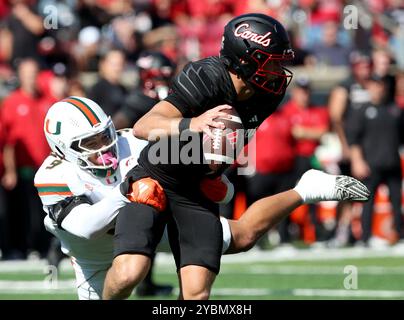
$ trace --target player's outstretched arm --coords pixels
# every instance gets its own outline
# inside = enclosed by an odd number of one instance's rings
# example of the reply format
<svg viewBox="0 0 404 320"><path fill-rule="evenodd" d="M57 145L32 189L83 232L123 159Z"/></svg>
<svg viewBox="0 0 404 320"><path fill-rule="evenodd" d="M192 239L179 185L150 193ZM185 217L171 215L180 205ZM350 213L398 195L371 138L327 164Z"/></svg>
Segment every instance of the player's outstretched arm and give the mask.
<svg viewBox="0 0 404 320"><path fill-rule="evenodd" d="M93 205L89 200L81 201L83 200L75 201L75 199L86 199L86 197L74 197L70 199L70 203L66 205L56 205L59 211L57 214L56 222L67 231L79 237L87 239L93 239L106 232L111 226L111 224L116 217L120 209L130 202L140 203L154 207L159 211L165 210L166 202L164 191L157 181L150 178L144 178L134 182L129 179L125 179L122 183L113 189L110 194L98 202Z"/></svg>
<svg viewBox="0 0 404 320"><path fill-rule="evenodd" d="M116 217L120 208L121 208L131 201L121 194L119 187L115 187L108 196L93 205L89 200L83 201L75 201L75 198L80 199L86 199L85 196L68 199L71 202L66 205L56 205L54 210L56 214L56 222L66 231L78 237L86 239L93 239L105 233L111 226L112 222Z"/></svg>
<svg viewBox="0 0 404 320"><path fill-rule="evenodd" d="M306 203L315 203L321 201L341 201L345 200L354 201L365 201L369 200L370 192L362 183L352 177L340 175L332 175L316 170L308 170L302 177L294 189L258 200L249 207L239 220L228 220L231 231L231 243L229 248L225 253L235 253L249 250L263 234L275 226L284 218L300 205Z"/></svg>

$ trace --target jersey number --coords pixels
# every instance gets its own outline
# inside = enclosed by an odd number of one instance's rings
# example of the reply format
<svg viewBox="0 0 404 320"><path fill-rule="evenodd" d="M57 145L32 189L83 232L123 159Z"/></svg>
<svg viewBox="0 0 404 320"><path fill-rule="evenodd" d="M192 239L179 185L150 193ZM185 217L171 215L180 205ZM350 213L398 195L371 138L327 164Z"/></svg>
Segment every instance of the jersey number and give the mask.
<svg viewBox="0 0 404 320"><path fill-rule="evenodd" d="M55 159L51 164L46 167L46 169L52 169L58 165L62 163L62 161L58 159Z"/></svg>

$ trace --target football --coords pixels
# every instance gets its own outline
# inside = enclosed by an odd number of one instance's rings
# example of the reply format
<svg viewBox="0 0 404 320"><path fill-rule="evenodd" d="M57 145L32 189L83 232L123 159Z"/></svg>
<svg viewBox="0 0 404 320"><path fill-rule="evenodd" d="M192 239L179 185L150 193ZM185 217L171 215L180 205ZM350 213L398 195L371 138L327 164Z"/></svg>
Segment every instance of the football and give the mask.
<svg viewBox="0 0 404 320"><path fill-rule="evenodd" d="M244 135L243 125L240 117L235 108L221 110L231 116L229 119L222 118L216 118L215 121L222 122L224 123L225 127L224 129L212 128L213 138L204 133L203 136L203 150L205 163L207 163L211 169L211 170L216 171L224 165L228 165L233 163L237 155L240 151L244 141L243 139Z"/></svg>

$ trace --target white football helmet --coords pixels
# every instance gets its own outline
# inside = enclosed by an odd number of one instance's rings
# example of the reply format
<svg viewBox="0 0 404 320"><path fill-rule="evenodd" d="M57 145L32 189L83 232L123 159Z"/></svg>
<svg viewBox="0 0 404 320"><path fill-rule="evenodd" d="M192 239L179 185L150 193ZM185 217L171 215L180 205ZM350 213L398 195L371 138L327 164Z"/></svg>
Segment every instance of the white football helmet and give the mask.
<svg viewBox="0 0 404 320"><path fill-rule="evenodd" d="M117 134L111 118L107 116L98 104L87 98L71 96L52 105L48 111L44 123L44 132L49 145L52 151L60 157L68 161L77 165L81 168L89 171L97 177L104 177L112 175L118 167L119 160L118 155Z"/></svg>

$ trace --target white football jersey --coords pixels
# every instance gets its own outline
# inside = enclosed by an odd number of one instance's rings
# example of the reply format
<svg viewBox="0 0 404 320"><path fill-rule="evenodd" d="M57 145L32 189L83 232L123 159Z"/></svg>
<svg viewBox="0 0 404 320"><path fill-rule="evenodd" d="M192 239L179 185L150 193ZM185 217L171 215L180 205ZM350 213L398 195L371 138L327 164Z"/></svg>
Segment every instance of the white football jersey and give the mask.
<svg viewBox="0 0 404 320"><path fill-rule="evenodd" d="M114 221L110 226L110 231L94 239L83 239L59 228L55 222L49 217L49 207L59 202L68 197L84 195L92 201L92 203L96 203L100 201L110 194L112 189L121 183L127 172L137 164L137 160L141 151L146 146L147 141L137 139L128 131L120 131L118 139L119 160L119 164L118 168L113 175L105 178L97 178L87 171L81 169L77 166L71 163L51 155L46 159L36 174L35 179L35 184L42 202L44 210L47 214L45 221L45 226L48 231L52 233L61 240L62 247L62 251L73 258L78 264L97 267L97 265L107 265L111 263L113 256L113 233Z"/></svg>

